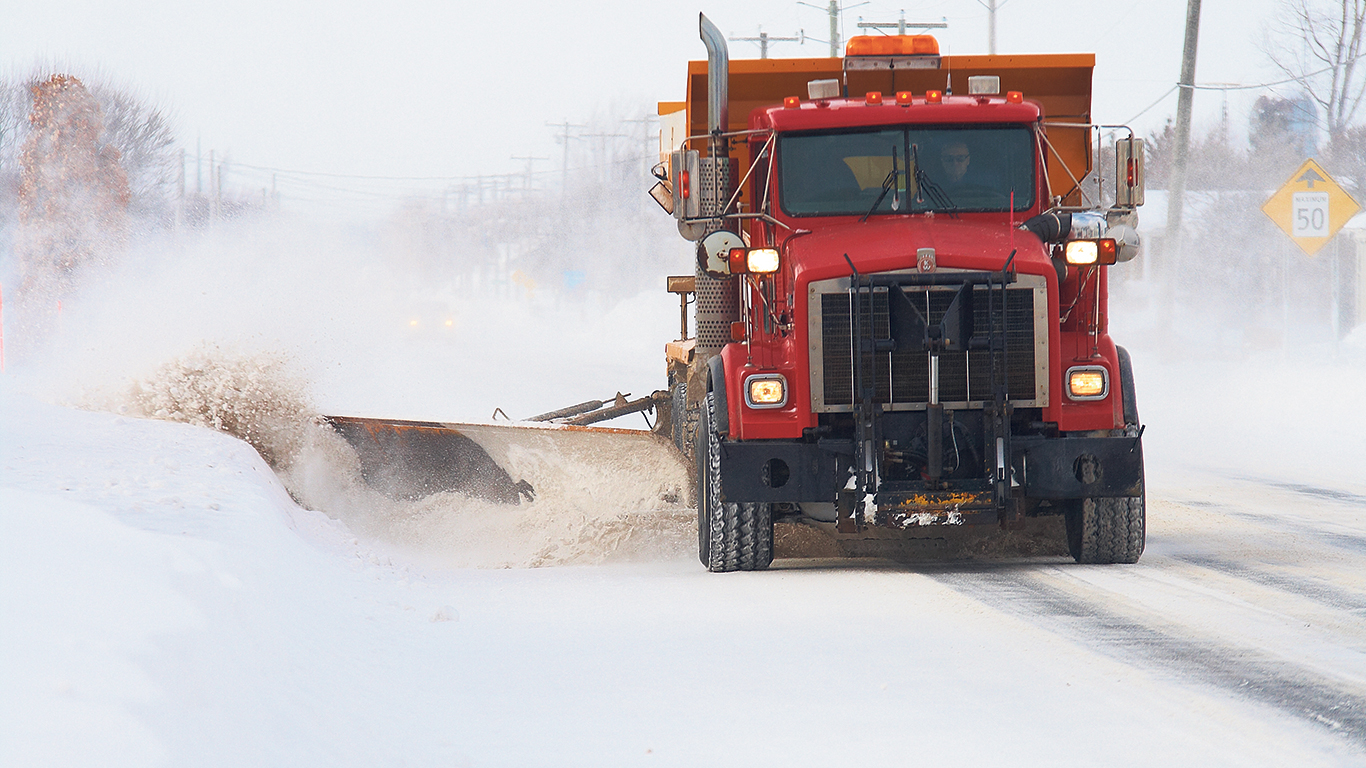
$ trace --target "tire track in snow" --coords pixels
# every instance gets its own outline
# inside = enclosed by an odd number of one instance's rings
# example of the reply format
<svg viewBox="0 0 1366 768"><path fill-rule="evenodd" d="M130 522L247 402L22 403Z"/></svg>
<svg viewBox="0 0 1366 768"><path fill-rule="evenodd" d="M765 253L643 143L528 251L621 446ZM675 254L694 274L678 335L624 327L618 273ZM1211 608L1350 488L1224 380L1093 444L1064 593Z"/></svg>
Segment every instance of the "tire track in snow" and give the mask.
<svg viewBox="0 0 1366 768"><path fill-rule="evenodd" d="M1224 515L1243 522L1285 533L1290 533L1324 542L1334 547L1356 554L1366 554L1366 535L1328 530L1311 522L1301 521L1286 517L1276 517L1271 513L1248 512L1227 504L1196 499L1187 499L1174 496L1168 496L1164 499L1173 503Z"/></svg>
<svg viewBox="0 0 1366 768"><path fill-rule="evenodd" d="M1250 478L1241 477L1237 479L1290 491L1298 494L1333 500L1355 506L1366 507L1366 495L1301 484L1261 480Z"/></svg>
<svg viewBox="0 0 1366 768"><path fill-rule="evenodd" d="M997 569L960 569L953 572L927 572L930 577L964 595L1073 639L1079 644L1128 664L1160 668L1276 709L1317 726L1361 748L1366 748L1366 696L1328 677L1256 651L1176 635L1118 613L1052 585L1029 573Z"/></svg>
<svg viewBox="0 0 1366 768"><path fill-rule="evenodd" d="M1341 588L1325 581L1275 572L1214 556L1183 553L1167 555L1173 559L1240 579L1276 589L1313 601L1325 606L1366 617L1366 595Z"/></svg>

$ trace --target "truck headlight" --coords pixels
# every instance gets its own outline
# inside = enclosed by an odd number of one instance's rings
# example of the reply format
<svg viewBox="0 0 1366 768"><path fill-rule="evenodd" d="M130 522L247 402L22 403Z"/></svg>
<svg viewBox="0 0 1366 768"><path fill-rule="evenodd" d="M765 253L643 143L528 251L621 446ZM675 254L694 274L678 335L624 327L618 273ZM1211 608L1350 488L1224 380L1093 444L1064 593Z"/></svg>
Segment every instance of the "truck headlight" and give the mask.
<svg viewBox="0 0 1366 768"><path fill-rule="evenodd" d="M778 408L783 406L787 403L786 378L779 374L756 374L747 377L745 384L746 401L751 408Z"/></svg>
<svg viewBox="0 0 1366 768"><path fill-rule="evenodd" d="M776 249L768 248L758 248L747 251L747 265L749 273L762 274L769 274L777 271L780 263L779 254Z"/></svg>
<svg viewBox="0 0 1366 768"><path fill-rule="evenodd" d="M1084 401L1105 399L1108 395L1108 371L1102 366L1077 366L1067 369L1067 388L1070 399Z"/></svg>
<svg viewBox="0 0 1366 768"><path fill-rule="evenodd" d="M1079 266L1102 265L1110 265L1116 263L1117 249L1117 242L1113 239L1100 239L1098 240L1074 240L1067 243L1065 247L1065 259L1068 264Z"/></svg>

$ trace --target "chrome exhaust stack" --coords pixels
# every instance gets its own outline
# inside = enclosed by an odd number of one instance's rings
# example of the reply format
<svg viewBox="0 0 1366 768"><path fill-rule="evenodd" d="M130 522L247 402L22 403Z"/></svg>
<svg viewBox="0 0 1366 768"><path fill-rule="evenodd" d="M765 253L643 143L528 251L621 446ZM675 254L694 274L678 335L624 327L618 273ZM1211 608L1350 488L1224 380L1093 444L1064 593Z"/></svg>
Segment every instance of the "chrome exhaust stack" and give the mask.
<svg viewBox="0 0 1366 768"><path fill-rule="evenodd" d="M712 157L728 156L728 143L720 139L719 135L729 129L729 100L728 96L729 64L728 46L724 34L703 14L699 13L699 25L700 37L708 52L708 131L712 138Z"/></svg>

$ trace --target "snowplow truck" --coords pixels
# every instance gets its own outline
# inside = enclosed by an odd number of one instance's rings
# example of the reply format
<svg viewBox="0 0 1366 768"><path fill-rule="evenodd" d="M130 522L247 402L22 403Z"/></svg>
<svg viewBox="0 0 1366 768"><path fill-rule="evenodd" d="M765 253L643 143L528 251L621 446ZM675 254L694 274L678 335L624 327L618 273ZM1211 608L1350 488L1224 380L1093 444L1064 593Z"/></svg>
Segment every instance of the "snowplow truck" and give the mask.
<svg viewBox="0 0 1366 768"><path fill-rule="evenodd" d="M725 38L704 15L699 18L707 60L689 62L686 101L661 103L661 159L651 194L676 220L681 236L695 244L695 274L671 279L670 289L695 302L695 334L668 344L673 441L696 463L699 558L712 572L763 569L772 561L774 519L799 515L845 538L906 536L927 526L1017 525L1034 516L1063 515L1071 556L1082 563L1134 563L1145 548L1145 509L1142 437L1129 354L1108 335L1107 272L1139 252L1136 209L1143 201L1143 147L1129 128L1091 123L1092 54L944 56L929 35L862 36L849 39L843 58L729 60Z"/></svg>

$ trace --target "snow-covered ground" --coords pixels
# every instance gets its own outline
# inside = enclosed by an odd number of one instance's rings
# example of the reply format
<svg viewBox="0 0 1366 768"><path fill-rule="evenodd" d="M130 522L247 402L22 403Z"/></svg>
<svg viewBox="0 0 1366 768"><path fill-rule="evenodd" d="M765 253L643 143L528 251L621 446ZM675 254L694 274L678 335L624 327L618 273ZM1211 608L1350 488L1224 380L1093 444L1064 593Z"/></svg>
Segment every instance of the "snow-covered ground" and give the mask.
<svg viewBox="0 0 1366 768"><path fill-rule="evenodd" d="M62 328L0 377L0 765L390 766L811 765L1359 765L1366 762L1366 568L1366 417L1355 403L1366 367L1361 336L1332 355L1179 356L1132 317L1124 339L1135 355L1149 464L1149 549L1137 567L1082 567L1052 556L913 561L780 559L769 572L712 576L697 565L689 511L665 488L640 490L640 477L559 477L560 489L514 510L467 504L357 510L355 495L327 513L304 508L249 445L207 428L140 418L129 381L158 382L156 370L208 340L230 361L282 348L292 374L266 379L265 393L308 400L321 410L434 419L486 418L495 405L520 415L621 389L658 387L660 342L676 331L676 305L666 293L597 307L513 300L464 308L463 330L448 337L409 335L401 314L391 330L383 275L366 275L359 293L342 268L310 274L279 259L297 244L272 240L180 257L178 268L123 271L65 307ZM296 466L292 491L308 496Z"/></svg>

